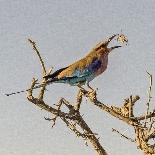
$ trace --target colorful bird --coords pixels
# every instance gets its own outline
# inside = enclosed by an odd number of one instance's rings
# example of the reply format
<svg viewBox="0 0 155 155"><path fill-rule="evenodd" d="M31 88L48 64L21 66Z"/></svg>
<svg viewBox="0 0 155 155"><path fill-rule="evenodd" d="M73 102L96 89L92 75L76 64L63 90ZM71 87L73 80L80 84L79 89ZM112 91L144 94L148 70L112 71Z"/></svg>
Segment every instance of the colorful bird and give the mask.
<svg viewBox="0 0 155 155"><path fill-rule="evenodd" d="M77 86L81 88L81 86L87 84L87 85L92 91L93 89L94 88L90 87L89 82L93 80L93 79L101 74L107 69L108 61L108 56L110 52L114 49L121 47L122 46L116 46L108 48L109 43L117 36L119 36L120 35L116 34L112 36L106 41L105 42L101 42L94 47L85 57L66 67L58 70L52 74L48 75L44 77L47 81L47 84L53 83L64 83L69 84L73 86Z"/></svg>
<svg viewBox="0 0 155 155"><path fill-rule="evenodd" d="M93 91L93 89L94 88L90 87L89 82L93 80L93 79L101 74L107 69L108 61L108 56L110 52L114 49L121 47L122 46L114 46L109 48L108 46L111 41L117 36L118 36L117 39L118 42L123 44L128 42L127 37L122 34L116 34L112 36L106 41L102 42L101 42L94 47L85 57L68 66L64 68L62 68L51 74L46 76L44 76L46 82L42 84L36 85L38 86L33 87L33 89L36 89L52 83L64 83L69 84L73 86L77 86L81 88L83 87L81 86L87 84L88 88L89 88ZM25 90L24 90L7 94L4 95L8 96L21 93L27 91L31 90L29 89Z"/></svg>

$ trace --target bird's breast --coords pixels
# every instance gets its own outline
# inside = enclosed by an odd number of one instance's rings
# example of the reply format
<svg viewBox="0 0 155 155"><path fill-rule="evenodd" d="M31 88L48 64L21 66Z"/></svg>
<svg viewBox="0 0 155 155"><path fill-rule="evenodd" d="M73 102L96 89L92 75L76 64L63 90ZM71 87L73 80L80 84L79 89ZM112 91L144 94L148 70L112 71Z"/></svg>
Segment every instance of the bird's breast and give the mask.
<svg viewBox="0 0 155 155"><path fill-rule="evenodd" d="M95 76L97 76L101 74L106 70L108 63L108 54L107 53L103 55L100 57L101 65L101 67L97 70Z"/></svg>

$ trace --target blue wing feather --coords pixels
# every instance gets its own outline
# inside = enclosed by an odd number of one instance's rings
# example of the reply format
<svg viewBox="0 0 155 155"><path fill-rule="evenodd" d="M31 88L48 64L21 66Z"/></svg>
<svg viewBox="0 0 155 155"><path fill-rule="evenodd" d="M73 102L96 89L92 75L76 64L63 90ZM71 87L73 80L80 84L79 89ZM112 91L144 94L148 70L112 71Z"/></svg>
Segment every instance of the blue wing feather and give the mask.
<svg viewBox="0 0 155 155"><path fill-rule="evenodd" d="M50 75L50 78L52 78L52 82L54 80L54 82L63 83L68 83L72 85L75 85L79 83L84 83L88 80L89 82L92 78L93 79L95 73L101 66L101 60L100 60L96 58L94 58L90 64L86 66L84 67L86 68L81 69L77 68L73 73L72 75L68 77L64 77L60 79L54 78L55 76L55 75L59 74L59 71L62 72L60 71L64 69L61 69L57 71L52 75Z"/></svg>
<svg viewBox="0 0 155 155"><path fill-rule="evenodd" d="M88 76L96 72L101 66L101 60L100 60L96 58L94 58L91 64L90 64L84 68L82 69L77 69L73 72L72 76L83 77L84 76Z"/></svg>

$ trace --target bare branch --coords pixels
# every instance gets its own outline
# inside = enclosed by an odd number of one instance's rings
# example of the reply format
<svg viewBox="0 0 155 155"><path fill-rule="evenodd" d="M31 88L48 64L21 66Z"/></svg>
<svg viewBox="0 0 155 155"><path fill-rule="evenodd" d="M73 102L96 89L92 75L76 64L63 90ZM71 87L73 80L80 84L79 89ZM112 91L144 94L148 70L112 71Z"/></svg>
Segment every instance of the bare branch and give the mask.
<svg viewBox="0 0 155 155"><path fill-rule="evenodd" d="M130 96L129 107L129 116L130 118L134 116L133 113L133 100L132 102L133 98L132 100L132 95Z"/></svg>
<svg viewBox="0 0 155 155"><path fill-rule="evenodd" d="M153 126L154 122L155 124L155 119L153 118L150 125L149 130L150 132L152 130Z"/></svg>
<svg viewBox="0 0 155 155"><path fill-rule="evenodd" d="M146 105L147 105L146 115L145 118L145 127L147 122L147 117L146 116L149 114L150 104L152 96L152 75L147 71L146 71L149 77L149 88L147 92L148 94L148 100Z"/></svg>
<svg viewBox="0 0 155 155"><path fill-rule="evenodd" d="M134 117L133 111L133 107L136 101L140 99L139 95L134 97L130 96L130 98L125 100L125 102L122 107L111 106L111 107L108 106L98 100L96 92L90 93L85 90L85 96L89 98L91 102L102 110L106 111L107 112L111 115L134 127L135 131L136 138L135 141L137 144L138 148L139 148L144 151L145 154L147 155L151 155L155 154L155 144L152 145L148 143L150 139L155 138L155 130L153 127L153 123L155 122L150 120L150 126L148 127L143 125L141 121L147 118L150 118L154 117L155 115L155 110L154 108L153 112L149 113L146 115L138 117ZM129 139L127 137L116 130L113 130L118 133L125 138ZM151 90L152 84L152 78L150 81L151 87L148 89ZM151 96L149 92L149 101L148 99L149 103L151 99L150 96Z"/></svg>
<svg viewBox="0 0 155 155"><path fill-rule="evenodd" d="M77 108L71 105L68 101L63 98L61 99L57 105L57 109L50 106L43 101L44 91L45 93L46 82L44 78L41 85L42 87L40 90L39 95L36 99L33 95L33 89L37 87L36 85L35 87L36 81L37 80L33 79L31 85L30 89L28 89L27 98L29 101L42 109L47 110L45 111L49 112L54 115L54 118L48 118L44 117L45 119L46 120L55 122L53 123L53 127L54 126L58 117L60 117L67 126L77 135L81 136L85 140L89 140L89 141L92 145L99 155L107 155L106 151L103 148L99 142L99 139L95 136L96 134L91 131L91 130L84 120L80 114L80 113L78 110L80 109L80 105L82 100L77 99ZM43 77L47 74L46 71L46 69L43 60L40 55L39 51L36 47L36 46L35 42L29 39L29 41L32 45L34 50L37 54L38 56L42 67ZM61 107L63 104L67 107L69 111L68 113L64 112L61 111ZM48 74L50 74L51 70L50 70Z"/></svg>
<svg viewBox="0 0 155 155"><path fill-rule="evenodd" d="M120 135L122 135L120 136L132 142L137 142L131 138L128 137L121 133L117 130L113 128L112 127L112 132L115 132L119 134Z"/></svg>
<svg viewBox="0 0 155 155"><path fill-rule="evenodd" d="M134 126L138 126L142 128L144 127L133 118L125 117L123 113L118 111L120 111L120 108L116 108L118 107L114 108L113 106L110 107L103 103L98 100L97 101L97 96L95 95L97 95L95 91L93 92L89 92L85 90L85 96L89 98L92 104L93 104L102 110L105 111L111 115L121 120L122 120L128 124ZM135 102L141 98L138 96L134 96L136 97L133 97L132 101L132 105L134 105Z"/></svg>
<svg viewBox="0 0 155 155"><path fill-rule="evenodd" d="M32 92L33 94L33 88L35 85L36 80L33 78L30 89L29 90L27 94L27 98L29 101L42 109L44 109L44 110L56 115L57 114L59 113L59 116L62 117L66 117L68 114L61 111L59 111L56 109L44 103L44 101L40 99L33 97Z"/></svg>
<svg viewBox="0 0 155 155"><path fill-rule="evenodd" d="M80 106L82 101L82 97L84 94L84 90L83 92L80 88L79 91L77 95L76 101L76 105L74 107L75 110L79 110L80 108Z"/></svg>
<svg viewBox="0 0 155 155"><path fill-rule="evenodd" d="M93 104L97 107L113 116L113 117L117 118L131 126L135 129L135 133L136 137L134 140L126 136L115 129L112 130L128 140L132 142L136 142L138 147L139 148L144 151L145 154L155 154L155 144L151 145L147 142L152 138L155 138L155 130L153 126L155 120L150 119L149 127L143 124L146 119L155 117L155 109L150 113L150 104L152 96L151 92L152 90L152 75L147 72L149 76L150 80L148 93L148 97L147 110L146 114L138 117L134 116L133 110L135 103L141 98L138 96L131 96L124 101L121 106L118 107L113 105L109 106L103 103L97 99L96 91L92 91L90 92L84 89L80 89L77 95L76 103L74 106L64 98L61 98L57 105L57 109L50 106L43 101L44 94L46 87L46 81L44 77L40 86L35 86L37 81L33 78L30 89L28 89L27 98L30 102L39 107L54 115L54 118L45 118L45 120L52 121L54 126L58 117L65 123L70 130L74 132L77 137L82 137L87 144L88 140L99 155L106 155L107 153L101 145L98 138L96 137L96 133L93 133L92 131L83 118L80 113L80 107L84 96L88 98L91 102ZM37 54L42 67L42 77L51 73L52 69L47 73L44 63L34 41L28 39L32 45L34 50ZM110 42L114 37L118 35L118 34L111 36L108 41L99 44L94 48L101 48ZM40 88L39 95L37 98L33 96L33 88ZM118 36L118 41L123 42L121 43L127 42L126 37L122 35ZM63 105L67 108L67 112L64 112L60 109Z"/></svg>
<svg viewBox="0 0 155 155"><path fill-rule="evenodd" d="M146 114L144 115L138 116L140 117L136 117L134 118L140 121L143 120L147 118L147 119L150 118L155 117L155 109L147 115Z"/></svg>
<svg viewBox="0 0 155 155"><path fill-rule="evenodd" d="M38 56L39 58L40 64L41 62L42 70L44 72L42 72L45 77L46 74L46 69L44 64L43 59L42 59L38 49L37 50L36 43L30 39L27 40L31 43L31 44L34 50Z"/></svg>

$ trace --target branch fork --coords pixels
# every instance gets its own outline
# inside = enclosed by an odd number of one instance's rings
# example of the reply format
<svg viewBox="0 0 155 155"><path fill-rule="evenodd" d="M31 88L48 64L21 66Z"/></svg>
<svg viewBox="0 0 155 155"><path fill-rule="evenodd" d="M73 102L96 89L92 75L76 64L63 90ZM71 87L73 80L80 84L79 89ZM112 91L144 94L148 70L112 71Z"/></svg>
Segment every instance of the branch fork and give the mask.
<svg viewBox="0 0 155 155"><path fill-rule="evenodd" d="M131 141L136 143L139 149L143 150L146 155L155 155L155 144L151 145L149 144L149 140L155 138L155 131L154 124L155 120L153 119L155 116L155 109L151 112L149 108L152 96L151 94L152 86L152 78L151 74L147 74L150 76L150 84L148 94L147 110L146 114L136 117L134 114L134 104L141 98L138 96L132 96L132 95L128 98L124 100L120 107L112 105L110 106L101 102L97 98L97 94L95 90L90 92L84 89L80 89L77 95L76 100L76 104L72 104L64 98L61 98L55 108L44 102L44 95L46 88L46 81L43 77L50 74L52 72L52 68L47 72L42 58L39 51L36 46L36 43L30 39L28 39L34 50L39 58L41 64L42 70L42 79L41 84L45 84L40 88L39 95L36 97L33 96L33 89L38 81L34 77L32 80L31 86L27 94L27 99L32 103L48 112L55 117L49 118L43 117L47 120L53 122L52 126L53 128L56 123L57 118L60 118L66 125L77 137L82 137L86 145L89 140L93 147L99 155L108 155L104 149L101 145L98 138L96 136L97 134L92 131L85 121L80 113L80 109L82 102L83 97L88 98L92 104L103 111L108 113L114 117L119 119L134 128L136 137L135 140L129 138L115 129L113 129L113 132L116 132L123 137ZM62 111L61 108L64 105L69 111ZM150 121L147 120L150 119Z"/></svg>
<svg viewBox="0 0 155 155"><path fill-rule="evenodd" d="M46 68L44 64L44 62L41 56L39 51L36 46L36 43L30 39L28 39L34 50L39 58L40 64L41 62L42 72L42 80L41 84L45 84L40 88L39 95L36 97L33 96L33 89L35 86L37 81L34 77L32 80L30 89L28 90L27 97L28 101L29 101L42 109L50 113L55 116L53 118L49 118L43 117L46 119L44 120L53 121L52 128L56 123L56 121L58 117L63 121L70 130L74 132L77 137L79 137L83 138L86 143L85 143L86 145L88 140L92 145L99 155L107 155L106 151L104 149L99 142L99 139L97 138L95 133L93 133L87 124L84 120L79 111L81 102L82 102L82 98L83 94L80 94L83 92L79 92L79 93L77 96L77 101L75 106L74 106L66 100L63 98L61 98L56 106L58 108L52 108L54 107L50 106L44 102L44 95L46 88L46 81L43 77L51 73L52 69L51 68L47 74ZM61 109L62 104L68 108L68 112L63 112Z"/></svg>

